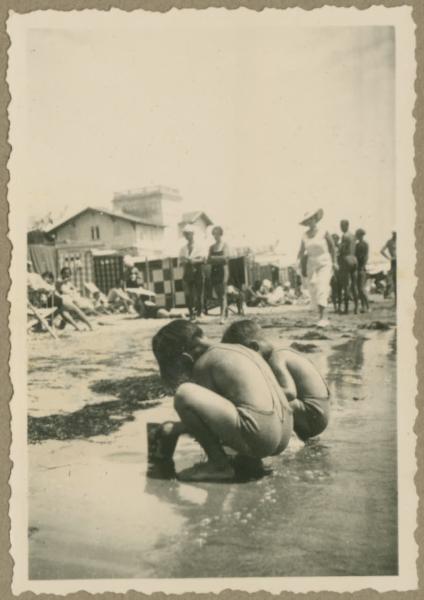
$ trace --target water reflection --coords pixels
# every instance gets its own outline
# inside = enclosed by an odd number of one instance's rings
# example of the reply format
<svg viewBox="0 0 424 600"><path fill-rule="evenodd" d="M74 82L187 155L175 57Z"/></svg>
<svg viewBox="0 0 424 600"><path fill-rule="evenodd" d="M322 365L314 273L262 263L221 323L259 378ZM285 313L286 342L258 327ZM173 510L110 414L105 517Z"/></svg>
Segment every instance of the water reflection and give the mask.
<svg viewBox="0 0 424 600"><path fill-rule="evenodd" d="M351 392L353 386L362 385L362 372L364 364L364 345L368 338L357 337L335 347L333 352L327 356L327 381L332 397L343 405L347 398L346 394Z"/></svg>

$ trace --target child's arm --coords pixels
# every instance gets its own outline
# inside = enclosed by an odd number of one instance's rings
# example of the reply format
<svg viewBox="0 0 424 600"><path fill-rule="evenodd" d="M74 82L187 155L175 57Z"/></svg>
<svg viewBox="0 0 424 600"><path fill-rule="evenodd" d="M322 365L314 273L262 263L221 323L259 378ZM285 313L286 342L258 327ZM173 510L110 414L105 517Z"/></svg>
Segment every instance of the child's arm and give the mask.
<svg viewBox="0 0 424 600"><path fill-rule="evenodd" d="M289 402L295 400L297 397L297 390L295 382L288 369L285 360L277 357L275 353L272 353L270 357L267 361L273 372L280 386L283 390Z"/></svg>

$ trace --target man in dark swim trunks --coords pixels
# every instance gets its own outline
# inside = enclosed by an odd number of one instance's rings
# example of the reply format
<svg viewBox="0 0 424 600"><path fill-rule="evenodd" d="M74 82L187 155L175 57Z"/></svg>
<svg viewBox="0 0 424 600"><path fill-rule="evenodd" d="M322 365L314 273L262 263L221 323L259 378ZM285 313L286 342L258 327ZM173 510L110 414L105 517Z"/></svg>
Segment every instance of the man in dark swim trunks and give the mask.
<svg viewBox="0 0 424 600"><path fill-rule="evenodd" d="M335 251L336 259L339 269L335 270L330 281L331 293L331 299L333 304L334 310L337 314L341 312L341 295L340 272L340 263L339 250L340 236L336 233L331 235L333 240Z"/></svg>
<svg viewBox="0 0 424 600"><path fill-rule="evenodd" d="M340 225L342 233L339 249L339 272L340 282L344 304L344 311L346 315L348 312L349 299L351 293L354 303L354 312L356 315L358 308L357 277L357 259L355 255L356 240L354 235L349 230L349 220L341 220Z"/></svg>

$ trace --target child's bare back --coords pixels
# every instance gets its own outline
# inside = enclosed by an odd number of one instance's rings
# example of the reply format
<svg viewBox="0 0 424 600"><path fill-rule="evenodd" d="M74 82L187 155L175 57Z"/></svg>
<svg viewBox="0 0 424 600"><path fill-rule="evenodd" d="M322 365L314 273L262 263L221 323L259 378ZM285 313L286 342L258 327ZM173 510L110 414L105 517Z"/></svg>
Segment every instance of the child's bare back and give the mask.
<svg viewBox="0 0 424 600"><path fill-rule="evenodd" d="M280 412L281 405L288 406L287 402L278 386L271 369L259 355L253 351L243 347L229 344L218 344L213 346L200 357L194 367L192 381L221 395L229 400L236 406L248 406L260 411L273 411L274 403L278 401L278 409Z"/></svg>
<svg viewBox="0 0 424 600"><path fill-rule="evenodd" d="M288 348L275 348L259 325L253 321L247 320L234 322L224 333L223 341L232 344L241 344L246 347L253 349L266 360L285 394L293 411L294 429L298 436L303 440L316 436L326 428L329 418L329 392L325 382L316 368L307 358Z"/></svg>
<svg viewBox="0 0 424 600"><path fill-rule="evenodd" d="M279 348L273 351L277 357L278 363L284 363L296 384L297 398L302 399L309 397L318 398L328 398L328 389L324 380L314 365L308 359L292 349L286 348Z"/></svg>

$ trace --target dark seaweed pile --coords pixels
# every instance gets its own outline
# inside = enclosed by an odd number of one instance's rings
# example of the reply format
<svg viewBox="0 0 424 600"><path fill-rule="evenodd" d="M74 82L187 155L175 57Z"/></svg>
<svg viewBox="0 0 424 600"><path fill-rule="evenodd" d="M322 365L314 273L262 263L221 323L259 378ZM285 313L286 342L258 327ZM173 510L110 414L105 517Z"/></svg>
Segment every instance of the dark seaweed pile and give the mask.
<svg viewBox="0 0 424 600"><path fill-rule="evenodd" d="M363 329L376 330L386 331L390 329L392 325L389 323L376 320L377 321L372 321L369 323L367 323L359 325L359 328Z"/></svg>
<svg viewBox="0 0 424 600"><path fill-rule="evenodd" d="M28 416L28 439L31 444L51 439L61 440L84 439L99 435L107 435L119 429L124 422L134 420L133 414L136 410L145 409L160 404L160 399L173 392L169 388L165 387L158 375L153 375L145 377L129 377L119 380L109 380L103 379L94 383L90 388L95 392L117 396L119 400L87 405L81 409L72 413L51 415L40 417Z"/></svg>
<svg viewBox="0 0 424 600"><path fill-rule="evenodd" d="M319 352L321 349L316 344L312 343L311 343L292 342L290 346L295 350L299 352L311 353L315 352Z"/></svg>

